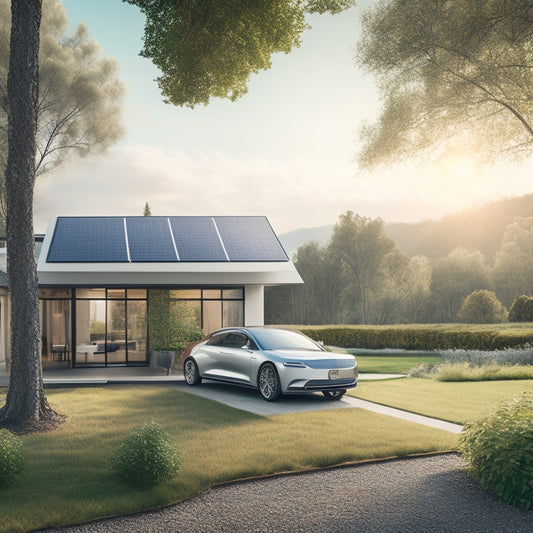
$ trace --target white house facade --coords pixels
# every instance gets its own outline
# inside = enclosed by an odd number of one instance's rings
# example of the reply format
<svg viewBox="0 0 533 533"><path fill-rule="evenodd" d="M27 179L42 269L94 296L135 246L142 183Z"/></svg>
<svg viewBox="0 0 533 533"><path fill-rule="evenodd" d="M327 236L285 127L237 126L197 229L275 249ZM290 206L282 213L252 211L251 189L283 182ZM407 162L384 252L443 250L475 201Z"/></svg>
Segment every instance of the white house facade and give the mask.
<svg viewBox="0 0 533 533"><path fill-rule="evenodd" d="M149 354L155 343L154 312L163 305L167 311L164 319L172 322L171 328L183 330L182 342L187 342L187 332L203 330L204 334L221 327L264 325L264 287L268 285L297 284L302 281L266 218L261 216L115 217L59 217L51 221L40 248L38 259L38 272L41 320L42 359L44 367L75 367L149 364ZM3 335L7 338L1 312L7 299L0 301L0 343ZM3 359L9 361L8 350L4 349Z"/></svg>

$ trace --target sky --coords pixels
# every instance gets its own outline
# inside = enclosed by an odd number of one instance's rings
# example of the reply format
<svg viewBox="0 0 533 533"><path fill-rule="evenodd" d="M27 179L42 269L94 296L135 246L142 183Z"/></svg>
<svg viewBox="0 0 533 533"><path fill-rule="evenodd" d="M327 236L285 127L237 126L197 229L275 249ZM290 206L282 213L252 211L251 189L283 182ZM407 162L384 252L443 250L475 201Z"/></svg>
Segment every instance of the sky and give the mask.
<svg viewBox="0 0 533 533"><path fill-rule="evenodd" d="M442 168L415 160L369 172L360 172L355 161L360 126L378 115L380 105L373 78L356 67L354 50L359 34L360 9L373 0L360 0L358 6L341 14L309 17L311 28L304 33L301 47L273 57L271 69L251 76L248 94L236 102L214 99L209 105L188 109L165 104L155 81L158 73L149 60L140 57L144 19L138 8L117 0L63 0L72 30L83 21L106 55L115 57L126 92L122 103L125 134L106 154L72 159L58 170L39 177L35 191L35 231L44 232L51 217L62 215L141 215L147 201L154 215L266 215L278 234L301 228L332 224L348 209L363 216L394 222L412 222L428 219L438 219L447 214L492 201L533 192L530 184L533 168L532 161L480 169L470 167L468 161L458 160Z"/></svg>

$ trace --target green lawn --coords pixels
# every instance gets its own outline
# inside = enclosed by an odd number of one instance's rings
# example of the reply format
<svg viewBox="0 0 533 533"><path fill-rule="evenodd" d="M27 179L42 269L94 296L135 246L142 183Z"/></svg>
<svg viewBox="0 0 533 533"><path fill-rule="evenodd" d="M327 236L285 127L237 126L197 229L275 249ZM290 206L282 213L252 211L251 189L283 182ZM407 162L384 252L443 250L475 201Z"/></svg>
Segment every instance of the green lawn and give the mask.
<svg viewBox="0 0 533 533"><path fill-rule="evenodd" d="M372 355L358 354L355 356L358 364L359 373L374 373L397 374L406 374L412 368L423 363L437 363L441 361L441 357L430 353L417 355Z"/></svg>
<svg viewBox="0 0 533 533"><path fill-rule="evenodd" d="M473 382L440 382L432 379L412 378L404 378L399 380L360 382L357 388L350 391L353 396L390 406L449 421L463 424L468 421L474 421L482 417L489 412L492 407L501 401L514 398L524 392L533 393L533 380Z"/></svg>
<svg viewBox="0 0 533 533"><path fill-rule="evenodd" d="M47 395L52 407L68 416L67 422L55 432L23 437L30 459L28 468L12 487L0 491L0 532L22 531L54 525L58 526L106 516L123 514L161 506L187 498L218 482L278 472L293 471L353 461L453 449L457 442L457 435L357 409L344 409L268 417L261 417L167 387L143 386L116 386L112 387L48 390ZM153 420L170 433L182 452L182 471L176 479L149 490L132 489L116 481L108 468L111 453L134 427ZM0 406L5 401L5 390L0 390Z"/></svg>

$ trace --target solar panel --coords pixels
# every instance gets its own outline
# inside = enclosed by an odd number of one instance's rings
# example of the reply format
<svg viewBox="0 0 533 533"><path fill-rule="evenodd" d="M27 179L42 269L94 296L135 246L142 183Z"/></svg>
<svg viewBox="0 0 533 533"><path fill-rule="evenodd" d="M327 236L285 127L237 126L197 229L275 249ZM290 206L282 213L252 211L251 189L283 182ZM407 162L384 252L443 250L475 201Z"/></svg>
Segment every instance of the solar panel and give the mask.
<svg viewBox="0 0 533 533"><path fill-rule="evenodd" d="M230 216L219 216L214 218L222 240L230 261L244 261L248 262L269 261L288 261L288 258L280 243L266 218L261 216L234 217Z"/></svg>
<svg viewBox="0 0 533 533"><path fill-rule="evenodd" d="M103 263L108 262L224 262L230 261L243 262L289 261L267 218L260 216L220 216L216 217L200 216L175 217L58 217L47 258L48 262L78 263L83 262Z"/></svg>
<svg viewBox="0 0 533 533"><path fill-rule="evenodd" d="M47 258L47 262L68 262L72 263L83 262L127 262L128 258L123 218L119 217L58 217Z"/></svg>
<svg viewBox="0 0 533 533"><path fill-rule="evenodd" d="M205 217L201 216L193 217L169 217L170 222L180 261L187 262L224 262L228 260L218 234L217 229L211 217Z"/></svg>
<svg viewBox="0 0 533 533"><path fill-rule="evenodd" d="M126 222L130 257L132 262L174 262L178 260L177 258L167 217L126 217Z"/></svg>

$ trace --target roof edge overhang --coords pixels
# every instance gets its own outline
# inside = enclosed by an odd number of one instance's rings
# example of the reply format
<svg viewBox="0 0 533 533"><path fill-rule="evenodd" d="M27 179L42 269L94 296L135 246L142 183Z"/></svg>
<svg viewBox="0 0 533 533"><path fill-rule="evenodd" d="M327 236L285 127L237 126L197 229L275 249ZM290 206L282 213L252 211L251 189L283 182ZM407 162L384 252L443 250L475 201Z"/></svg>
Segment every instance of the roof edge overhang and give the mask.
<svg viewBox="0 0 533 533"><path fill-rule="evenodd" d="M46 264L46 268L38 268L38 280L40 285L85 286L127 285L144 286L179 285L270 285L299 284L304 283L291 261L271 263L137 263L133 264L115 263L78 263Z"/></svg>
<svg viewBox="0 0 533 533"><path fill-rule="evenodd" d="M43 244L38 262L38 280L40 285L53 286L148 286L233 285L272 285L303 284L302 279L291 261L261 262L176 262L96 263L50 263L46 261L55 225L56 218L50 222Z"/></svg>

